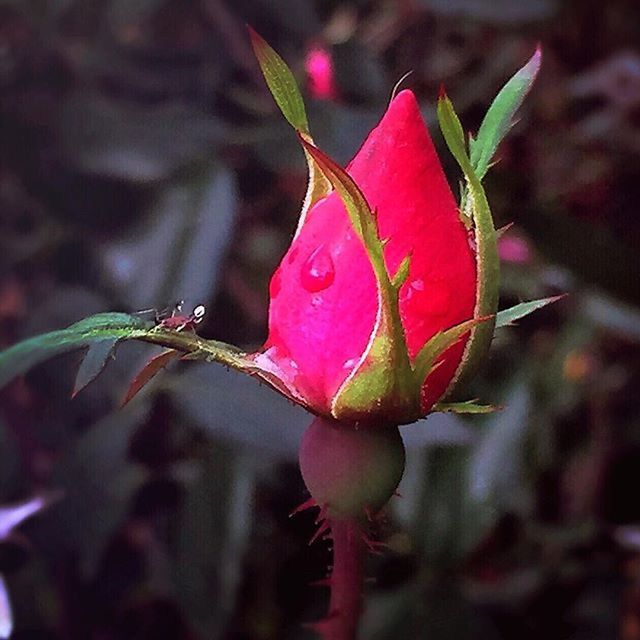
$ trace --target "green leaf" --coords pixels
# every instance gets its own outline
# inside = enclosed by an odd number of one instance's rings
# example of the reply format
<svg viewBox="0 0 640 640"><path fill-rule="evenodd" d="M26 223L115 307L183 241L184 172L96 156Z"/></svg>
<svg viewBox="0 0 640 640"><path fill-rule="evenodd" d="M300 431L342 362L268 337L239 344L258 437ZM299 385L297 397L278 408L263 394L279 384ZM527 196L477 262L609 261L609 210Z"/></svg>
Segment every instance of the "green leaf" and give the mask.
<svg viewBox="0 0 640 640"><path fill-rule="evenodd" d="M566 294L536 300L518 304L510 308L498 312L496 319L496 328L509 326L518 320L530 314L535 311L566 297Z"/></svg>
<svg viewBox="0 0 640 640"><path fill-rule="evenodd" d="M492 413L502 408L494 405L478 405L474 399L469 401L446 403L447 402L436 403L432 409L432 412L436 412L462 414L485 414Z"/></svg>
<svg viewBox="0 0 640 640"><path fill-rule="evenodd" d="M101 343L106 347L106 341L117 342L121 340L135 339L172 348L187 354L189 358L219 363L252 375L258 375L266 379L266 373L261 371L240 349L222 342L204 339L189 331L175 331L158 326L137 316L124 313L102 313L84 319L64 329L36 336L19 343L0 353L0 388L16 377L23 374L34 366L57 355Z"/></svg>
<svg viewBox="0 0 640 640"><path fill-rule="evenodd" d="M471 150L470 159L476 173L481 180L488 171L491 161L500 143L507 133L512 125L514 116L533 84L539 71L541 63L541 50L539 46L528 62L505 84L494 100L481 125L476 139L470 142Z"/></svg>
<svg viewBox="0 0 640 640"><path fill-rule="evenodd" d="M289 123L297 130L309 135L309 127L304 103L295 78L289 67L274 49L252 28L248 27L252 45L257 59L266 82L278 106Z"/></svg>
<svg viewBox="0 0 640 640"><path fill-rule="evenodd" d="M94 344L109 339L135 338L145 335L153 325L139 317L121 313L103 313L84 319L65 329L36 336L15 345L0 353L0 388L7 384L11 379L24 373L34 366L56 355Z"/></svg>
<svg viewBox="0 0 640 640"><path fill-rule="evenodd" d="M72 394L73 398L100 374L105 367L113 353L118 341L118 338L106 338L90 345L84 356L77 373Z"/></svg>

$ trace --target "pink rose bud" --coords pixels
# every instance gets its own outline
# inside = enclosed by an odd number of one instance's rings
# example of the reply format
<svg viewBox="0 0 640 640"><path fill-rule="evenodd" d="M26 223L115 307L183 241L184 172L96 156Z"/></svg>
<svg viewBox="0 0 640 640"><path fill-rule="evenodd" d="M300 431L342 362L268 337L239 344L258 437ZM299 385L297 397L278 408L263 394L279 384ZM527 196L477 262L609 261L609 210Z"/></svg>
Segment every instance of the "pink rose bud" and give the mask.
<svg viewBox="0 0 640 640"><path fill-rule="evenodd" d="M426 414L447 390L461 364L467 333L437 358L436 366L412 388L413 398L391 398L373 394L367 406L354 408L335 402L347 384L355 384L376 331L380 307L378 285L371 262L361 238L355 232L339 193L335 191L314 205L301 222L293 242L273 276L270 284L269 337L255 362L278 378L291 395L316 413L342 420L383 423L410 422ZM405 257L410 256L409 273L399 292L399 311L411 363L431 337L473 318L476 295L476 264L474 251L413 93L405 89L392 100L379 125L372 131L346 170L364 195L375 216L380 238L385 242L384 257L388 274L395 275ZM391 362L387 370L380 373L392 380L396 373Z"/></svg>
<svg viewBox="0 0 640 640"><path fill-rule="evenodd" d="M336 100L338 97L338 92L336 84L332 57L329 49L322 45L314 45L308 51L305 58L305 69L307 76L309 93L315 98L321 100Z"/></svg>

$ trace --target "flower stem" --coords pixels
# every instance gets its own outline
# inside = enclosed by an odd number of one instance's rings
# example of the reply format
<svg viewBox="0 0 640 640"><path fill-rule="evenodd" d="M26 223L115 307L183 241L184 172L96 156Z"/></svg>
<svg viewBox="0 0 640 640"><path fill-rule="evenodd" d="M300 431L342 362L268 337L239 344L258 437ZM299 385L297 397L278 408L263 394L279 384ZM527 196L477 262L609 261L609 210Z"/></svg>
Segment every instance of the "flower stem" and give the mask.
<svg viewBox="0 0 640 640"><path fill-rule="evenodd" d="M333 544L333 567L330 584L331 588L329 614L326 627L325 640L356 640L358 625L362 607L364 545L360 523L354 518L330 519Z"/></svg>

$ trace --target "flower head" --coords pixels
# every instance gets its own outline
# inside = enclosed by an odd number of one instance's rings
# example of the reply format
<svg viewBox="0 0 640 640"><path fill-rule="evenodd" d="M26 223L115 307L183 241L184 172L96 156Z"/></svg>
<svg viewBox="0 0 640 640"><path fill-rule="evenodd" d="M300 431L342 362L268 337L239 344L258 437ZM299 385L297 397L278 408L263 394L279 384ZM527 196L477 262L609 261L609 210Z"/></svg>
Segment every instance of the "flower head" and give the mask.
<svg viewBox="0 0 640 640"><path fill-rule="evenodd" d="M443 135L464 176L459 208L451 192L413 93L406 89L393 98L377 127L372 131L345 170L314 145L303 102L291 70L258 34L250 30L253 46L266 81L283 114L296 131L309 165L309 184L296 234L270 284L269 336L262 350L251 356L257 374L292 399L320 416L351 423L398 424L413 422L435 408L468 412L483 409L470 403L443 406L442 399L472 373L487 353L496 321L499 273L496 233L482 182L497 148L540 67L540 49L497 95L475 138L466 135L444 89L438 99L438 118ZM518 307L508 317L520 316Z"/></svg>
<svg viewBox="0 0 640 640"><path fill-rule="evenodd" d="M394 274L409 255L409 272L399 291L399 308L409 359L413 361L430 338L473 317L476 289L475 254L413 93L405 89L393 99L378 126L370 134L346 170L374 210L378 233L384 244L384 257L388 272ZM350 380L364 357L375 330L379 307L378 283L364 243L354 229L339 193L334 191L307 210L292 243L273 276L270 288L269 333L261 363L268 361L280 379L318 413L337 417L332 406L345 382ZM464 348L464 336L444 354L437 367L420 385L419 412L424 415L443 394L457 370ZM385 375L392 377L395 371L386 371Z"/></svg>

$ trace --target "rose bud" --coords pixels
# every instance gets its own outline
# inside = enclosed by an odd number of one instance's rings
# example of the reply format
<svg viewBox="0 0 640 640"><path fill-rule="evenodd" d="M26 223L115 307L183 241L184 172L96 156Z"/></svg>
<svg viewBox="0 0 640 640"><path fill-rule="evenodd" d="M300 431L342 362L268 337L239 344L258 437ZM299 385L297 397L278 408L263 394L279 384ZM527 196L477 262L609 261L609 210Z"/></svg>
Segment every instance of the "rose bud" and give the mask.
<svg viewBox="0 0 640 640"><path fill-rule="evenodd" d="M292 394L316 413L340 420L399 423L410 422L426 414L447 389L461 362L466 336L462 335L423 376L412 370L417 356L432 337L473 318L476 295L476 263L472 244L412 92L405 89L392 100L379 125L372 131L346 170L373 211L388 274L396 274L408 257L408 270L398 292L400 336L388 331L382 340L406 343L395 345L404 352L405 371L390 357L376 363L378 382L358 385L359 377L365 378L366 360L380 324L380 287L366 247L345 209L342 196L336 189L313 205L302 217L291 245L272 278L270 287L269 336L257 362L278 377ZM317 161L330 163L329 159L308 144Z"/></svg>

